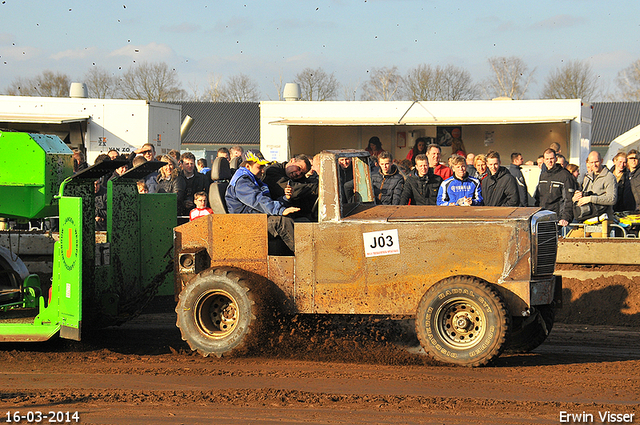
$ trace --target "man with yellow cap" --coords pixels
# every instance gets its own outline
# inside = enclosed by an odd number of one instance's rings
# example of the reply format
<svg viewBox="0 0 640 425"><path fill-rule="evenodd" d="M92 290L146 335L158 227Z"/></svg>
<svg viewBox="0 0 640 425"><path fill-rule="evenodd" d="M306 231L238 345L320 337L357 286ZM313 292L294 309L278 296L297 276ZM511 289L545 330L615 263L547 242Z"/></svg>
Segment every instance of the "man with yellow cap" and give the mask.
<svg viewBox="0 0 640 425"><path fill-rule="evenodd" d="M291 251L295 252L293 219L286 216L301 209L288 206L288 199L291 195L291 190L284 196L276 200L271 199L268 186L260 180L264 173L265 166L269 164L260 151L251 149L244 152L242 163L232 178L226 191L225 198L228 210L232 214L263 213L268 215L268 228L269 234L275 237L280 237Z"/></svg>

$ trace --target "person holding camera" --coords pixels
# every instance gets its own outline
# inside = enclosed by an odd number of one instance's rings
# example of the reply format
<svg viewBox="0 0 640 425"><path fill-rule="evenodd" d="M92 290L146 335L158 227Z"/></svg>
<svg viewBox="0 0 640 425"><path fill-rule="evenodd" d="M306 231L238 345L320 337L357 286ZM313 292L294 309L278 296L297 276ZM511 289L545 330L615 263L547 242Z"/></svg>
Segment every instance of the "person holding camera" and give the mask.
<svg viewBox="0 0 640 425"><path fill-rule="evenodd" d="M591 204L589 213L590 217L585 216L580 218L580 221L593 217L599 216L599 221L603 221L609 218L613 218L613 207L616 203L617 199L617 182L615 177L603 164L601 155L597 151L593 151L588 155L587 162L587 174L585 175L582 187L583 191L576 191L572 198L577 207L589 206Z"/></svg>

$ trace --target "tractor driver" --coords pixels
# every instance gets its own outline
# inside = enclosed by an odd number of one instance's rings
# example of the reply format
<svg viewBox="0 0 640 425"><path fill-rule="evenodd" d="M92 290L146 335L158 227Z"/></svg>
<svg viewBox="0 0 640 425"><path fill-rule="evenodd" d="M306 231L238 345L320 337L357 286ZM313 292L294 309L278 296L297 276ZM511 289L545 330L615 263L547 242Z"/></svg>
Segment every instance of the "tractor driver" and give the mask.
<svg viewBox="0 0 640 425"><path fill-rule="evenodd" d="M226 191L225 198L229 213L234 214L263 213L268 215L268 231L271 236L280 237L291 251L295 252L294 235L294 223L292 218L286 216L300 210L300 208L288 206L288 199L291 195L291 188L285 189L285 196L275 200L271 199L268 186L260 180L264 173L265 166L271 163L263 158L261 151L252 149L243 153L243 162L233 176Z"/></svg>

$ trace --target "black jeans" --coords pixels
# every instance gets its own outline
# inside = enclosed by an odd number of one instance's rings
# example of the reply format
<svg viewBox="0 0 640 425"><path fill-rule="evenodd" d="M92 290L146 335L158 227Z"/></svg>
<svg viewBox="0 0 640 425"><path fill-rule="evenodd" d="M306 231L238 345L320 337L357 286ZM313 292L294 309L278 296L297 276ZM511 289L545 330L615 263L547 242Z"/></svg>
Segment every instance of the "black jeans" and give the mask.
<svg viewBox="0 0 640 425"><path fill-rule="evenodd" d="M294 223L293 219L285 216L268 216L268 230L269 234L275 237L280 237L287 246L291 251L295 252L294 231Z"/></svg>

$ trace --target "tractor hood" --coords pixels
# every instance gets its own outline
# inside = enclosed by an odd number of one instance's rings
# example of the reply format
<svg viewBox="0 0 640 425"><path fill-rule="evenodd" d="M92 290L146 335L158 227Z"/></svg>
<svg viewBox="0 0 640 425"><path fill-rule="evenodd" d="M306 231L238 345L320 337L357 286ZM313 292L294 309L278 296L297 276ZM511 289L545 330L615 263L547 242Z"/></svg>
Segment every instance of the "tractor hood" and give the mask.
<svg viewBox="0 0 640 425"><path fill-rule="evenodd" d="M342 220L348 221L352 220L358 221L419 222L435 221L440 222L452 221L456 222L467 221L473 222L484 221L527 220L540 209L536 208L504 207L489 207L429 206L379 206L363 205L352 211L354 212Z"/></svg>

